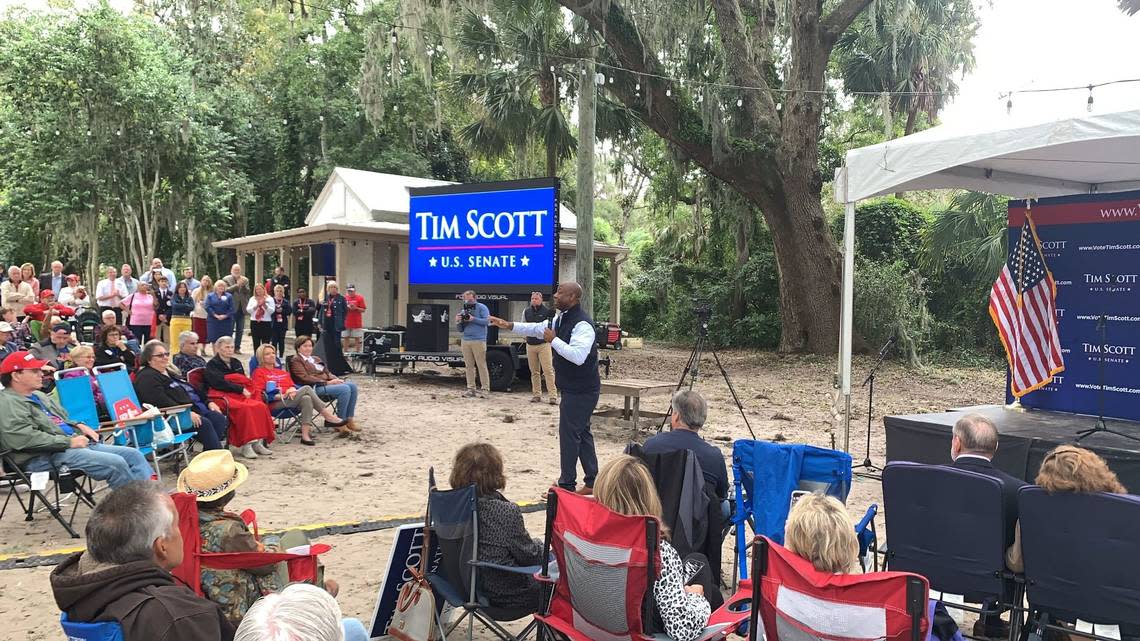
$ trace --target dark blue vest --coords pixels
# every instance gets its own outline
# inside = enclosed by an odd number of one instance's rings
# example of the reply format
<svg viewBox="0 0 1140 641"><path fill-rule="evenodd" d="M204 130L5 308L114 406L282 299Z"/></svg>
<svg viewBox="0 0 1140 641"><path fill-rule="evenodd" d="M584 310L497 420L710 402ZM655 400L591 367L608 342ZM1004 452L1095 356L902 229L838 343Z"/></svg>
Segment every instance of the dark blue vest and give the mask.
<svg viewBox="0 0 1140 641"><path fill-rule="evenodd" d="M555 349L553 355L553 363L555 371L556 386L560 391L572 393L588 393L600 391L600 378L598 370L598 353L596 340L582 365L576 365L563 357ZM556 336L566 343L570 342L573 329L579 322L586 322L593 326L593 321L584 312L578 304L563 313L556 326Z"/></svg>

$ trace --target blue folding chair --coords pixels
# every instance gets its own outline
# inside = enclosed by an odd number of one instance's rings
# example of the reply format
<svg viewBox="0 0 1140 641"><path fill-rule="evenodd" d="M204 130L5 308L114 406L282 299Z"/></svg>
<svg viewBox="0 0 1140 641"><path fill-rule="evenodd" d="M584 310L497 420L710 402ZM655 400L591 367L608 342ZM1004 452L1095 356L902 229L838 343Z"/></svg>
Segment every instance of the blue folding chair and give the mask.
<svg viewBox="0 0 1140 641"><path fill-rule="evenodd" d="M886 558L888 569L916 573L928 578L933 590L964 596L967 602L985 604L981 608L944 601L944 606L995 617L1004 609L1019 610L1022 600L1022 584L1017 576L1005 569L1004 556L1006 545L1003 487L999 479L959 468L893 461L883 470L882 479L889 543ZM1012 616L1009 641L1017 638L1020 626L1020 616Z"/></svg>
<svg viewBox="0 0 1140 641"><path fill-rule="evenodd" d="M537 621L531 621L518 636L512 635L497 622L515 620L532 614L534 610L514 611L493 607L479 591L479 573L484 570L534 575L542 570L541 566L525 567L505 566L479 561L479 543L477 497L475 484L445 492L432 487L429 493L429 510L432 536L440 552L439 568L427 576L435 592L453 607L462 610L462 614L450 624L444 635L445 640L466 618L468 622L468 638L472 638L474 619L478 620L502 641L517 641L527 638L537 627Z"/></svg>
<svg viewBox="0 0 1140 641"><path fill-rule="evenodd" d="M190 416L192 406L188 404L159 409L160 415L156 418L135 426L130 432L116 433L115 444L132 446L152 460L157 478L161 481L160 461L172 457L180 457L184 464L188 464L191 441L196 434ZM140 412L144 409L138 399L129 375L124 365L117 364L96 368L96 379L103 393L105 406L113 421L123 414L120 410L124 406ZM173 440L162 443L155 443L154 430L169 427L174 436Z"/></svg>
<svg viewBox="0 0 1140 641"><path fill-rule="evenodd" d="M852 481L852 461L848 453L801 444L785 444L751 440L739 440L734 443L733 460L735 507L733 522L735 533L733 585L738 578L748 578L747 544L752 538L746 531L746 524L755 536L765 536L782 545L785 525L791 505L791 492L801 490L832 496L845 503ZM862 520L865 529L872 529L869 537L860 533L871 547L873 536L873 511L878 507L872 506Z"/></svg>
<svg viewBox="0 0 1140 641"><path fill-rule="evenodd" d="M68 641L123 641L124 638L121 625L118 621L92 622L78 622L69 620L65 612L60 614L60 623Z"/></svg>
<svg viewBox="0 0 1140 641"><path fill-rule="evenodd" d="M1140 539L1136 528L1140 521L1140 497L1099 493L1048 493L1040 487L1028 486L1020 489L1018 505L1027 596L1030 610L1030 639L1042 639L1046 629L1107 641L1106 637L1059 626L1057 622L1073 622L1077 619L1095 624L1119 625L1122 639L1140 637Z"/></svg>

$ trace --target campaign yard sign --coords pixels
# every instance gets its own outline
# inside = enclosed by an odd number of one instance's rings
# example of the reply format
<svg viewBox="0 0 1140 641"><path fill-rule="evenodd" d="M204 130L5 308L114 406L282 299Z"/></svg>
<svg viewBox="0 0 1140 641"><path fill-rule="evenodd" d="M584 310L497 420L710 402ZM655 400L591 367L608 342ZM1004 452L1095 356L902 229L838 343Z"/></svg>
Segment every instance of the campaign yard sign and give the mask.
<svg viewBox="0 0 1140 641"><path fill-rule="evenodd" d="M1047 266L1056 281L1056 313L1065 371L1055 376L1052 383L1021 398L1021 402L1028 407L1095 415L1100 407L1101 375L1104 383L1103 404L1104 416L1140 420L1140 236L1140 191L1047 198L1033 201L1031 210ZM1010 201L1008 215L1010 247L1017 243L1026 212L1026 201Z"/></svg>
<svg viewBox="0 0 1140 641"><path fill-rule="evenodd" d="M479 292L526 295L533 291L549 292L555 286L558 272L558 179L544 179L417 188L410 189L408 270L409 284L422 298L429 293L450 296L469 288Z"/></svg>
<svg viewBox="0 0 1140 641"><path fill-rule="evenodd" d="M388 557L388 562L378 594L370 627L370 639L387 638L387 630L395 613L399 593L404 584L412 580L412 570L420 566L423 553L424 528L422 523L399 526ZM431 542L433 557L428 565L428 574L437 571L440 559L438 547L434 538ZM442 603L437 603L437 607L442 607Z"/></svg>

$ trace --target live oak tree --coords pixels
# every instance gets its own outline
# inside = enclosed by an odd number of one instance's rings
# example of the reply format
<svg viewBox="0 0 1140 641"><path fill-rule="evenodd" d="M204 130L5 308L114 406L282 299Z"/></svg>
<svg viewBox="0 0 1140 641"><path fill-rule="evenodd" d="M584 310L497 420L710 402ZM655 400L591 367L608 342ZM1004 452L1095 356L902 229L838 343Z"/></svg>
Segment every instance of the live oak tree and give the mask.
<svg viewBox="0 0 1140 641"><path fill-rule="evenodd" d="M603 39L616 68L606 89L679 152L728 185L761 210L772 235L780 277L781 350L826 353L834 350L839 332L840 252L826 224L820 197L825 178L819 169L818 149L827 88L826 79L831 53L839 37L872 0L843 0L825 3L819 0L625 0L557 0L562 5L586 21ZM696 83L683 84L670 79L681 64L697 57L700 51L706 65L695 78L722 79L741 88L730 94Z"/></svg>

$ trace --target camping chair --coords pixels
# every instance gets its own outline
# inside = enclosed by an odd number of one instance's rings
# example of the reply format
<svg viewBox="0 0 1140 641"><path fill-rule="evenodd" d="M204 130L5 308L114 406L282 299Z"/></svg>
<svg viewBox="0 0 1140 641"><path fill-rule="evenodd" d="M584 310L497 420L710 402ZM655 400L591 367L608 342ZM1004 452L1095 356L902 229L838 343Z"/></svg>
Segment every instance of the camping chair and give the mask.
<svg viewBox="0 0 1140 641"><path fill-rule="evenodd" d="M318 397L329 406L332 411L336 412L338 408L338 401L336 397L320 394L318 392ZM295 354L284 357L284 368L286 372L290 371L292 359L295 358ZM314 421L313 429L321 433L329 432L331 428L326 428ZM316 342L319 346L322 342L317 340Z"/></svg>
<svg viewBox="0 0 1140 641"><path fill-rule="evenodd" d="M281 392L278 391L272 394L266 391L264 399L275 422L275 431L283 443L287 444L295 437L301 427L301 414L299 408L282 407L274 409L271 404ZM257 357L252 355L249 364L250 378L258 366ZM282 366L281 358L277 358L278 367Z"/></svg>
<svg viewBox="0 0 1140 641"><path fill-rule="evenodd" d="M69 620L66 613L60 613L60 624L68 641L123 641L123 633L121 625L118 620L95 622L81 622Z"/></svg>
<svg viewBox="0 0 1140 641"><path fill-rule="evenodd" d="M993 607L980 608L948 602L944 606L995 617L1004 609L1013 609L1009 640L1013 641L1018 638L1023 587L1005 567L1005 513L1001 481L992 477L947 466L892 462L883 470L882 479L889 544L886 558L889 569L917 573L927 578L934 590L965 596L969 603L994 603Z"/></svg>
<svg viewBox="0 0 1140 641"><path fill-rule="evenodd" d="M315 582L318 576L318 556L331 550L331 546L324 544L311 544L305 554L295 554L282 552L203 553L197 499L193 494L176 492L170 495L178 510L178 525L183 538L184 555L182 564L171 571L174 576L190 587L200 596L204 596L201 584L201 569L205 568L235 570L255 568L286 561L290 582ZM241 514L243 521L252 526L256 537L258 533L255 516L250 509Z"/></svg>
<svg viewBox="0 0 1140 641"><path fill-rule="evenodd" d="M723 541L724 525L720 502L715 495L715 491L706 480L694 453L688 450L679 450L657 454L647 454L640 445L632 443L626 447L625 453L639 458L650 472L662 503L664 522L672 534L670 542L682 558L693 552L703 553L709 562L716 585L721 586L721 550ZM708 595L715 609L721 605L719 595Z"/></svg>
<svg viewBox="0 0 1140 641"><path fill-rule="evenodd" d="M844 452L799 444L783 444L749 440L739 440L734 443L733 462L735 509L733 520L735 534L734 557L734 585L738 571L740 578L748 578L746 523L754 535L765 536L778 543L783 541L785 523L791 507L791 492L798 490L827 494L845 503L852 480L852 464L850 455ZM878 510L873 505L861 521L864 529L857 532L861 540L861 557L874 545L874 522L872 510Z"/></svg>
<svg viewBox="0 0 1140 641"><path fill-rule="evenodd" d="M188 404L159 409L159 417L136 426L128 433L115 433L115 444L133 446L152 460L157 478L161 482L160 461L172 457L181 457L183 464L189 464L190 442L197 432L192 429L190 411L192 406ZM122 363L96 368L96 379L103 393L106 410L113 420L130 418L143 411L126 368ZM175 436L172 441L160 444L154 441L154 429L168 426Z"/></svg>
<svg viewBox="0 0 1140 641"><path fill-rule="evenodd" d="M49 473L51 499L47 490L34 489L31 480L31 475L18 465L10 450L1 450L0 455L0 483L7 485L8 494L0 510L1 520L12 498L16 498L25 517L24 521L33 521L35 512L39 511L36 506L37 500L65 530L71 538L81 538L72 525L81 501L93 507L95 503L93 497L93 482L80 470L62 470L53 466ZM70 515L65 518L61 496L72 492L76 496ZM21 494L21 490L28 492L26 503Z"/></svg>
<svg viewBox="0 0 1140 641"><path fill-rule="evenodd" d="M472 638L474 621L478 620L502 641L516 641L527 638L538 625L533 620L517 637L504 629L498 622L517 620L532 614L532 609L517 611L494 607L480 591L480 575L484 570L536 575L541 567L510 567L479 561L479 542L477 497L475 484L460 488L446 491L431 488L429 492L429 510L432 536L439 549L440 557L438 570L426 575L435 592L453 607L462 610L462 614L450 623L444 634L444 639L467 618L468 624L468 638Z"/></svg>
<svg viewBox="0 0 1140 641"><path fill-rule="evenodd" d="M669 641L665 634L654 634L648 629L653 619L654 608L652 589L660 568L660 524L654 517L619 515L593 500L559 488L552 488L547 499L546 553L553 551L558 567L557 576L552 575L549 561L544 562L539 580L554 583L554 590L546 614L534 615L543 630L576 641L608 640L647 641ZM735 598L714 613L698 641L722 640L739 628L747 619L747 611L738 611Z"/></svg>
<svg viewBox="0 0 1140 641"><path fill-rule="evenodd" d="M1019 491L1019 507L1026 588L1030 612L1031 639L1042 639L1046 629L1084 637L1106 640L1104 636L1055 625L1058 621L1072 622L1078 619L1095 624L1119 624L1122 638L1140 636L1140 585L1136 578L1140 570L1140 539L1135 528L1140 521L1140 497L1099 493L1048 493L1040 487L1026 486Z"/></svg>
<svg viewBox="0 0 1140 641"><path fill-rule="evenodd" d="M749 617L748 640L754 641L758 638L757 625L763 625L766 641L824 641L838 639L846 641L923 641L929 629L928 606L929 583L921 575L901 572L879 572L867 574L844 575L818 571L807 561L766 537L757 536L753 544L753 579L755 583Z"/></svg>

